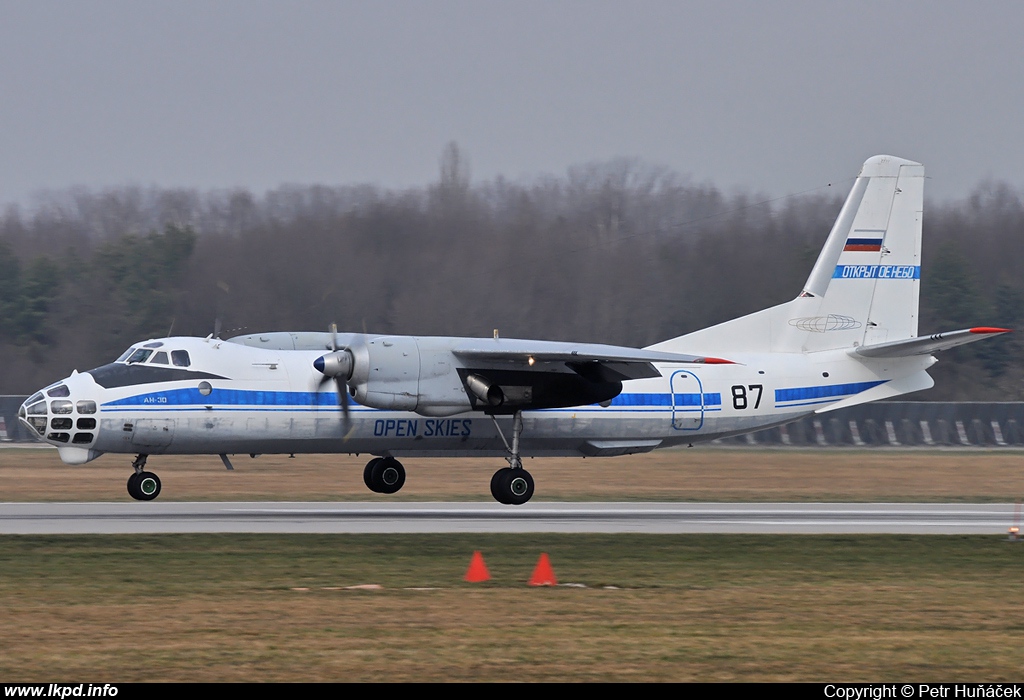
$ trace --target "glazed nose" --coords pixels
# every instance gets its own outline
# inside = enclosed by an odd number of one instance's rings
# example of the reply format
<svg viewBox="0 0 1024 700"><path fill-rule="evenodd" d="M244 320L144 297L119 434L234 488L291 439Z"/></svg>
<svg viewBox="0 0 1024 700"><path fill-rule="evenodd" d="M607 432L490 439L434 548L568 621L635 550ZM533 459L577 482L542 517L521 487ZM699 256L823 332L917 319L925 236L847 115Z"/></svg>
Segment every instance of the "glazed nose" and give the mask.
<svg viewBox="0 0 1024 700"><path fill-rule="evenodd" d="M53 443L63 444L90 445L95 441L97 426L96 416L97 406L95 401L84 399L75 401L67 387L62 384L32 396L19 408L19 418L40 436Z"/></svg>

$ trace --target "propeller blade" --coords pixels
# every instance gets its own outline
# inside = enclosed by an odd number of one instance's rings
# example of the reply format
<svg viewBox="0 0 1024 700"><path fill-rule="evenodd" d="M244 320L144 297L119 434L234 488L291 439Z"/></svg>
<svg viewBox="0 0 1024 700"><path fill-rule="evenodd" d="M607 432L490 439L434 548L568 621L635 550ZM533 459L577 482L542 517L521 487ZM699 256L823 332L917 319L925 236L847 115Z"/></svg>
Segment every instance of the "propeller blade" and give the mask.
<svg viewBox="0 0 1024 700"><path fill-rule="evenodd" d="M350 402L349 399L348 387L340 377L336 377L337 390L338 394L339 404L342 410L342 417L344 429L347 435L351 427L351 423L349 407Z"/></svg>
<svg viewBox="0 0 1024 700"><path fill-rule="evenodd" d="M335 381L339 405L342 410L342 419L346 441L351 431L350 405L349 390L346 381L340 374L335 374L333 378ZM333 353L338 353L337 324L331 323L329 327L329 331L331 335L331 349ZM324 358L320 358L317 362L321 362L319 366L314 362L314 366L320 371L324 371ZM324 381L328 378L325 374ZM351 374L351 368L347 373Z"/></svg>

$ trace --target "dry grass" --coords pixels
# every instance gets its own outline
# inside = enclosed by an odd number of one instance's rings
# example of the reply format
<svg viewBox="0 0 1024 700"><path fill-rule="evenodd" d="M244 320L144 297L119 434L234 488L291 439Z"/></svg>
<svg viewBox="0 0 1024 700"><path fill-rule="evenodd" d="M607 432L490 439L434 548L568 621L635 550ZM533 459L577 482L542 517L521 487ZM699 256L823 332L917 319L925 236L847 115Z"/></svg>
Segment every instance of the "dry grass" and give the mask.
<svg viewBox="0 0 1024 700"><path fill-rule="evenodd" d="M558 458L527 460L526 465L537 481L537 500L798 501L936 501L1003 502L1016 500L1024 491L1024 453L1013 450L956 449L952 450L893 450L737 449L698 447L617 458ZM235 472L226 472L217 456L179 457L151 457L148 467L159 474L163 482L162 500L456 500L490 500L488 484L491 473L505 462L491 458L441 459L406 459L407 484L398 495L383 497L370 493L362 483L362 469L368 456L300 455L294 457L267 455L256 458L234 456ZM127 499L124 483L130 471L130 455L106 455L85 466L64 466L52 449L0 449L0 501L99 501Z"/></svg>
<svg viewBox="0 0 1024 700"><path fill-rule="evenodd" d="M618 681L901 681L927 679L987 682L1021 680L1016 650L1024 624L1024 610L1014 602L1013 586L1024 572L1024 546L984 537L826 537L477 535L435 536L192 536L0 538L0 616L0 676L9 682L84 679L92 682L179 681L551 680ZM528 589L524 584L540 550L549 551L560 580L587 584L587 588ZM473 585L460 582L472 549L482 549L495 580ZM344 590L339 587L380 582L382 590Z"/></svg>

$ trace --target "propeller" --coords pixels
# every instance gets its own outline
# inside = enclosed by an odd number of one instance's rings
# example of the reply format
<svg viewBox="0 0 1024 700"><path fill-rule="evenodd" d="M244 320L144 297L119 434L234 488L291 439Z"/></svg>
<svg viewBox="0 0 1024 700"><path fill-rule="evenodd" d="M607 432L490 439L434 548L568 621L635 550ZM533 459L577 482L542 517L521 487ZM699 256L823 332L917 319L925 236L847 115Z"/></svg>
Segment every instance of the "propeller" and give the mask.
<svg viewBox="0 0 1024 700"><path fill-rule="evenodd" d="M347 383L347 379L351 376L353 367L353 357L351 351L347 348L339 349L337 341L337 325L332 323L330 327L331 338L330 347L332 352L316 359L313 364L314 368L324 375L320 385L332 378L335 382L339 405L342 411L342 418L346 436L350 432L351 426L349 393Z"/></svg>

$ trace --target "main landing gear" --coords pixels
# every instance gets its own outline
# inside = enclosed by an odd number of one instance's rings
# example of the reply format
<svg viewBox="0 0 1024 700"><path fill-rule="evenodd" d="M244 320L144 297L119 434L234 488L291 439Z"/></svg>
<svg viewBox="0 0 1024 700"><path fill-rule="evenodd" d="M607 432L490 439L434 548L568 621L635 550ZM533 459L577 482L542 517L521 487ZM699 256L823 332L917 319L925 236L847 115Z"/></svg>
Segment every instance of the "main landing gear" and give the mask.
<svg viewBox="0 0 1024 700"><path fill-rule="evenodd" d="M522 505L529 501L534 493L534 481L532 476L522 465L520 454L520 437L523 430L523 424L521 411L516 411L513 418L513 433L511 447L505 438L495 417L491 416L499 435L504 443L509 455L506 459L510 466L497 470L491 478L490 485L491 493L495 500L505 505Z"/></svg>
<svg viewBox="0 0 1024 700"><path fill-rule="evenodd" d="M532 498L535 488L533 476L523 467L520 452L520 438L523 431L523 421L521 411L515 411L513 418L513 429L511 446L507 441L495 417L490 415L509 455L505 458L509 466L495 471L490 482L490 488L493 498L500 503L508 505L521 505L526 503ZM406 475L403 465L392 456L372 458L366 465L363 473L364 483L373 492L387 494L397 493L405 483Z"/></svg>
<svg viewBox="0 0 1024 700"><path fill-rule="evenodd" d="M397 460L392 457L378 457L369 461L364 469L364 482L369 489L377 493L392 494L400 490L405 483L406 477L403 465Z"/></svg>
<svg viewBox="0 0 1024 700"><path fill-rule="evenodd" d="M140 453L132 463L134 471L127 481L127 489L129 494L133 499L143 501L150 501L156 498L161 490L161 483L159 478L156 474L144 471L148 455Z"/></svg>

